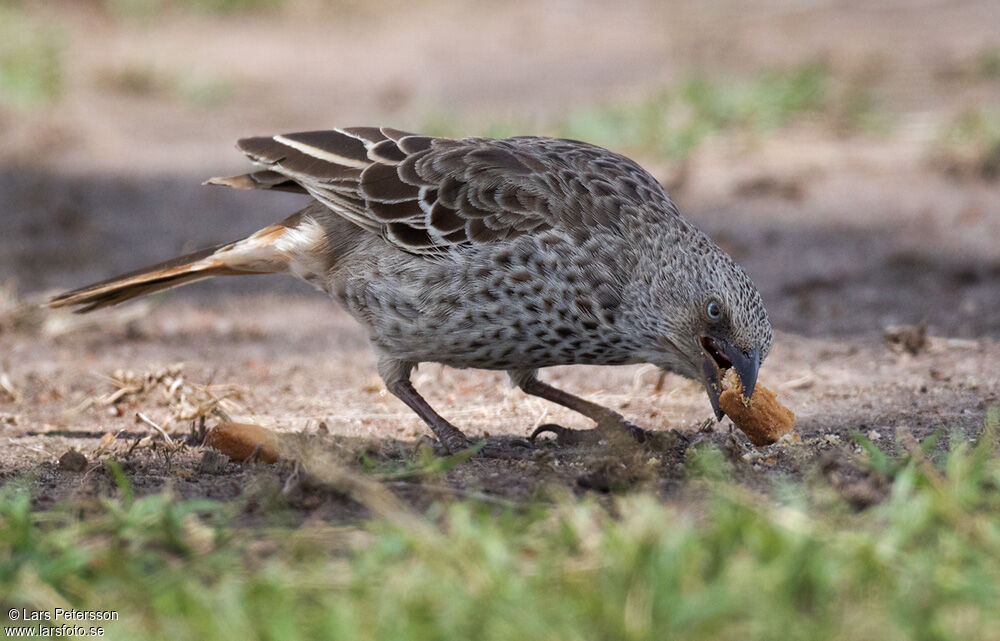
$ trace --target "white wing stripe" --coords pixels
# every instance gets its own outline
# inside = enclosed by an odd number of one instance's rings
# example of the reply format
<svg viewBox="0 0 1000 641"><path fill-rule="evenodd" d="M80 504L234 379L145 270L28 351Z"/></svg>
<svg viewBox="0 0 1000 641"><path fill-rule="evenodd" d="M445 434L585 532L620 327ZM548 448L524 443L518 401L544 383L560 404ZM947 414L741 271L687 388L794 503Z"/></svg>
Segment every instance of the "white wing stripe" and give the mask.
<svg viewBox="0 0 1000 641"><path fill-rule="evenodd" d="M287 138L281 135L272 136L274 141L292 148L312 157L339 165L364 169L372 163L360 161L328 152L324 150L296 141Z"/></svg>
<svg viewBox="0 0 1000 641"><path fill-rule="evenodd" d="M367 150L376 144L372 141L355 134L353 134L340 128L334 128L333 131L341 134L355 139L363 143L366 149Z"/></svg>

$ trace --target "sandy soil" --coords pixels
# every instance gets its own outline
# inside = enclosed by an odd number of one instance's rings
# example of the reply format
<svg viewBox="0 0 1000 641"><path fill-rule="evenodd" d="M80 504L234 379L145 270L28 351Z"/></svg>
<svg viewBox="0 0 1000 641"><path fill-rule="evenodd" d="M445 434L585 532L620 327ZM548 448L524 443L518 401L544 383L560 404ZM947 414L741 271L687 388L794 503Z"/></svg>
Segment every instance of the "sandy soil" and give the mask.
<svg viewBox="0 0 1000 641"><path fill-rule="evenodd" d="M420 5L427 29L414 29L415 9L401 5L379 16L361 8L327 30L308 15L282 15L272 21L171 18L155 30L61 7L60 19L80 54L72 60L75 82L65 99L44 114L0 114L5 140L0 168L5 230L0 239L0 273L10 276L25 300L245 234L282 217L302 202L297 196L235 192L197 186L207 176L241 169L229 141L241 135L387 118L404 127L427 104L448 104L465 117L512 112L543 113L660 83L693 68L737 72L825 55L839 76L881 60L880 96L897 110L900 126L891 138L849 137L804 124L749 146L727 139L712 141L694 155L678 204L745 266L761 290L778 335L760 379L798 414L797 438L757 451L727 421L715 425L705 394L697 384L669 375L661 392L649 368L558 368L543 374L549 381L617 409L644 427L681 433L644 448L558 448L548 443L521 460L474 460L423 484L392 482L392 489L413 503L472 492L514 501L539 496L554 486L584 492L644 486L672 498L682 493L689 447L707 439L722 447L747 485L766 490L778 478L807 476L817 469L860 505L879 499L881 485L844 461L855 448L848 433L855 429L884 446L944 429L970 438L981 429L987 408L1000 402L1000 189L997 183L946 176L926 161L927 122L943 122L963 105L995 100L1000 86L953 86L936 71L989 43L998 20L996 3L973 2L909 9L901 4L863 10L834 3L796 12L763 3L753 12L634 5L634 11L611 11L599 3L557 3L535 17L528 2L503 10L446 3ZM262 277L212 281L108 312L77 318L0 303L0 483L25 477L37 487L39 507L67 496L111 491L100 461L114 455L141 492L171 487L181 494L244 501L250 519L280 488L299 509L333 519L357 516L359 507L336 493L312 499L287 488L293 465L232 464L207 473L198 446L166 447L141 414L184 442L200 403L280 431L292 455L325 454L310 467L357 467L358 451L387 462L411 459L424 426L378 382L362 330L330 301L291 279ZM415 374L415 383L435 407L472 435L525 435L542 422L589 428L583 418L510 389L501 373L452 370L428 363ZM201 72L231 77L238 100L205 111L158 96L122 95L92 81L123 59L145 58L165 66L188 64L194 42ZM886 326L926 323L929 341L912 354L886 343ZM147 390L112 398L124 379L119 370L162 377ZM89 456L86 472L64 471L55 461L71 446ZM470 21L490 26L486 39L457 27ZM328 73L315 75L316 60L332 61ZM96 32L104 46L80 44Z"/></svg>

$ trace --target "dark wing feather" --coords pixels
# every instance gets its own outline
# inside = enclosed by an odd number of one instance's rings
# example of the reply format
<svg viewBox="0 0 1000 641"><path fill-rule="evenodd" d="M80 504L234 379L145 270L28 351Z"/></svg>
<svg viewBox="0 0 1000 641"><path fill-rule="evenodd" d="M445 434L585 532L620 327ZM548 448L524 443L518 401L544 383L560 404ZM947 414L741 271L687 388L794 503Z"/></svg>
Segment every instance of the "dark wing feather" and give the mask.
<svg viewBox="0 0 1000 641"><path fill-rule="evenodd" d="M457 245L497 242L571 223L573 235L588 234L587 225L617 226L622 207L663 190L649 175L627 159L597 147L571 141L529 137L495 140L474 138L459 140L422 136L388 128L356 127L242 139L237 147L264 169L246 176L212 180L241 188L286 188L295 184L338 214L407 251L419 254L442 253ZM614 186L622 180L635 198L624 204Z"/></svg>
<svg viewBox="0 0 1000 641"><path fill-rule="evenodd" d="M307 193L304 187L290 179L286 176L270 170L264 170L255 172L226 177L213 177L203 184L215 184L243 190L264 189L287 191L297 193Z"/></svg>

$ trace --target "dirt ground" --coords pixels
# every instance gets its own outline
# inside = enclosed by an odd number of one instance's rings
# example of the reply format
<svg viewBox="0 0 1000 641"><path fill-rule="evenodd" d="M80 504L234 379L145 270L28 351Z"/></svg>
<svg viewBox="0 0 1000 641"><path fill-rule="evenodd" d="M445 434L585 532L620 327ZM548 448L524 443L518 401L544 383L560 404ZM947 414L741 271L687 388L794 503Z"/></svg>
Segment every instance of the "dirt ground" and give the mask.
<svg viewBox="0 0 1000 641"><path fill-rule="evenodd" d="M800 11L766 1L740 11L723 2L711 8L654 4L554 3L536 15L534 3L468 5L444 2L393 5L383 13L354 5L338 22L310 11L284 13L272 19L167 16L155 26L59 4L57 16L73 51L66 94L57 104L35 112L0 111L0 193L3 199L0 272L8 281L0 319L0 484L21 478L34 485L39 508L66 497L107 493L114 486L101 461L118 459L139 493L171 487L180 495L242 501L250 520L281 493L300 512L330 519L354 518L361 509L342 492L310 493L295 485L295 465L231 464L209 470L198 445L183 445L203 414L209 428L225 416L274 428L282 434L287 454L336 491L338 470L375 466L395 493L417 505L458 495L519 502L563 488L579 493L642 487L676 498L690 473L692 445L708 440L723 448L741 482L766 491L777 480L820 473L859 505L878 500L881 486L848 463L854 429L883 447L943 430L971 438L982 428L987 409L1000 399L1000 182L945 172L927 154L934 131L965 107L1000 104L1000 81L955 81L954 70L983 47L1000 45L997 3L885 4L818 3ZM670 375L660 391L650 367L556 368L542 374L547 381L619 410L634 422L665 434L650 447L561 448L547 442L518 460L473 459L430 481L416 482L400 471L418 452L423 423L381 386L363 331L329 300L289 278L218 279L117 309L81 317L32 308L44 295L252 232L302 205L301 197L199 187L204 178L242 169L231 141L246 134L368 123L416 127L429 106L445 105L466 122L485 122L498 113L547 114L571 104L599 103L669 81L691 71L738 73L822 56L839 80L878 67L874 91L898 121L891 135L846 135L806 121L748 145L722 136L696 149L675 198L685 215L719 241L747 270L761 291L776 330L775 347L760 376L798 416L796 435L768 448L754 449L727 419L716 425L701 385ZM425 363L413 379L432 405L471 435L525 435L543 422L589 428L584 418L511 389L500 373L453 370ZM130 58L164 70L193 65L205 76L228 78L236 98L209 110L167 98L112 90L98 81ZM908 351L886 340L887 327L925 324L928 339ZM65 470L56 461L71 447L89 457L84 471ZM164 428L176 445L168 447L149 422Z"/></svg>

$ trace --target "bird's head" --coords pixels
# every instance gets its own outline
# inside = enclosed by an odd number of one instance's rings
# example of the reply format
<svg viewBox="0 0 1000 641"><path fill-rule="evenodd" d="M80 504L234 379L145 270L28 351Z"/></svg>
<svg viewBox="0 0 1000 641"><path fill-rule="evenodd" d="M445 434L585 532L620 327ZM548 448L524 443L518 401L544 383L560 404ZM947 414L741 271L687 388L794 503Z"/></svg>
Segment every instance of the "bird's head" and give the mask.
<svg viewBox="0 0 1000 641"><path fill-rule="evenodd" d="M722 250L703 233L691 229L691 234L679 252L675 246L668 259L661 263L653 294L661 315L651 362L671 371L702 382L718 420L723 416L719 403L723 375L731 367L740 376L746 396L752 395L760 366L771 350L772 329L759 292L744 271Z"/></svg>

